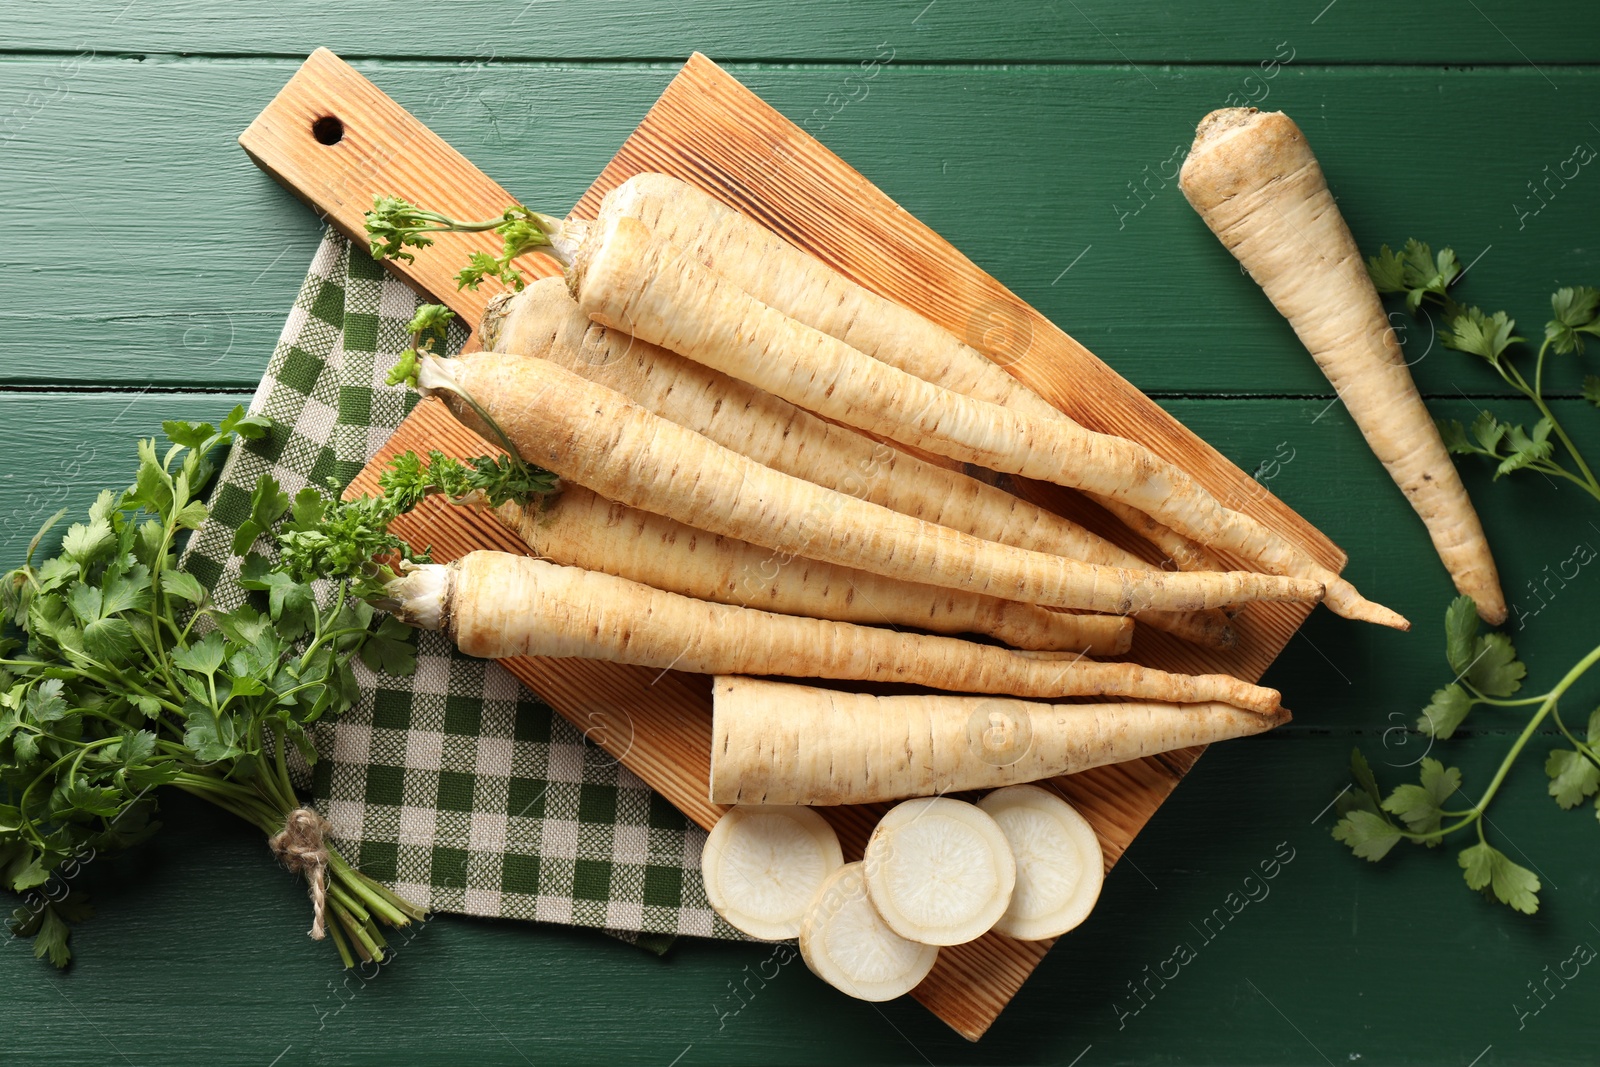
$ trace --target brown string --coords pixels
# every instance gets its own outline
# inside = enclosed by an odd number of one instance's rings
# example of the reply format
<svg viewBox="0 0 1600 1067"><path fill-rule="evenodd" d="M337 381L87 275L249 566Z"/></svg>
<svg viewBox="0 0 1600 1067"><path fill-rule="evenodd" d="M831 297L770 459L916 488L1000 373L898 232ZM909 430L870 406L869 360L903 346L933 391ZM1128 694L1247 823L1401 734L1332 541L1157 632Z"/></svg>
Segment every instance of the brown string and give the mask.
<svg viewBox="0 0 1600 1067"><path fill-rule="evenodd" d="M301 806L288 814L283 830L269 838L269 846L280 862L290 871L306 875L315 916L308 936L319 941L325 937L326 886L329 858L325 839L332 831L332 826L314 810Z"/></svg>

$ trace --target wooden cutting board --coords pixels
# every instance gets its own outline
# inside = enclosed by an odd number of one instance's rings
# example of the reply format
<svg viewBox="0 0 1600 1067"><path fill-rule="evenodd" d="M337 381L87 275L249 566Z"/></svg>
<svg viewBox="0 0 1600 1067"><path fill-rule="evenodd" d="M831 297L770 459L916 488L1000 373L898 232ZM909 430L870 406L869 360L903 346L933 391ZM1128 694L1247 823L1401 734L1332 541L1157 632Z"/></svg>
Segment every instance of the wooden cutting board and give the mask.
<svg viewBox="0 0 1600 1067"><path fill-rule="evenodd" d="M1337 546L1094 356L887 197L869 181L703 56L694 54L571 213L592 219L605 192L642 170L671 173L750 215L858 282L928 317L986 352L1067 414L1094 429L1135 439L1184 467L1229 506L1250 512L1337 572L1346 560ZM319 48L239 139L251 158L351 238L365 243L361 217L377 195L397 195L457 218L491 218L515 199L333 53ZM709 827L723 810L709 803L710 685L704 677L582 660L519 659L506 664L518 678L700 825ZM936 968L912 995L963 1036L978 1039L1051 947L992 935L941 951ZM1193 748L1062 778L1053 783L1096 826L1110 867L1201 753ZM1224 672L1257 681L1309 613L1304 606L1256 603L1237 614L1238 646L1225 652L1199 648L1142 627L1131 658L1169 671ZM498 288L458 291L451 278L473 250L498 251L498 240L485 234L449 234L392 269L473 324ZM520 543L490 518L430 500L394 528L444 561L478 547L520 551ZM454 421L436 401L425 401L351 485L351 493L376 492L376 473L396 450L438 448L464 457L490 447ZM1025 482L1017 491L1154 558L1102 512L1067 490ZM841 833L847 855L858 855L880 807L824 809ZM531 278L559 273L552 261L532 255L517 263Z"/></svg>

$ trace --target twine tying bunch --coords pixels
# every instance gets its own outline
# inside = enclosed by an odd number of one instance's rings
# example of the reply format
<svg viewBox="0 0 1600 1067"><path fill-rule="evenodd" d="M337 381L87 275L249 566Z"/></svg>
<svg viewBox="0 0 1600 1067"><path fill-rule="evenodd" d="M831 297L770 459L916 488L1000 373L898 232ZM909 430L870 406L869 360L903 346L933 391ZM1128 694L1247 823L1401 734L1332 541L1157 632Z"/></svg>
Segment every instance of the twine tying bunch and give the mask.
<svg viewBox="0 0 1600 1067"><path fill-rule="evenodd" d="M329 857L325 839L332 831L332 826L313 809L302 806L289 813L283 830L269 838L269 846L276 857L288 870L305 875L314 909L314 918L308 936L319 941L326 936L325 925L327 875Z"/></svg>

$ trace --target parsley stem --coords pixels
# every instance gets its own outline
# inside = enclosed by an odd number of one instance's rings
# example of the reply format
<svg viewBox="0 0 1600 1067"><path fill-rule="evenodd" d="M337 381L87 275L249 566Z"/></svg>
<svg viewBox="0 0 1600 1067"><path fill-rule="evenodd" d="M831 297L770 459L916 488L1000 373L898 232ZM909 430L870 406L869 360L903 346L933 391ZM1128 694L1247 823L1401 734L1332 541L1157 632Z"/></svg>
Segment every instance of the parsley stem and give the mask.
<svg viewBox="0 0 1600 1067"><path fill-rule="evenodd" d="M343 967L348 970L356 966L356 961L345 939L341 929L341 924L336 922L327 924L328 931L340 956Z"/></svg>
<svg viewBox="0 0 1600 1067"><path fill-rule="evenodd" d="M1503 699L1487 697L1483 695L1463 681L1463 685L1471 690L1474 703L1482 704L1499 707L1510 707L1527 706L1541 703L1545 699L1544 695L1523 699Z"/></svg>
<svg viewBox="0 0 1600 1067"><path fill-rule="evenodd" d="M1505 757L1482 797L1475 806L1479 819L1498 790L1513 764L1542 721L1554 708L1560 697L1588 671L1596 662L1600 662L1600 646L1597 646L1569 670L1556 687L1545 694L1542 705L1529 721Z"/></svg>

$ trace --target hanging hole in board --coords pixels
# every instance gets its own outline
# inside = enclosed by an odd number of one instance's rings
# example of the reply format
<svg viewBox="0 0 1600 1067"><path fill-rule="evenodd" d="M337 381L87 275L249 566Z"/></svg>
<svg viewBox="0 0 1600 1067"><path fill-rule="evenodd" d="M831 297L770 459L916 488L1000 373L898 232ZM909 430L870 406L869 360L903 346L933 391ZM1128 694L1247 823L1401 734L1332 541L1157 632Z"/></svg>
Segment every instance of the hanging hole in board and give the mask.
<svg viewBox="0 0 1600 1067"><path fill-rule="evenodd" d="M332 116L325 116L315 120L312 125L312 133L315 139L323 145L330 146L337 144L342 140L345 130L342 122L339 118Z"/></svg>

